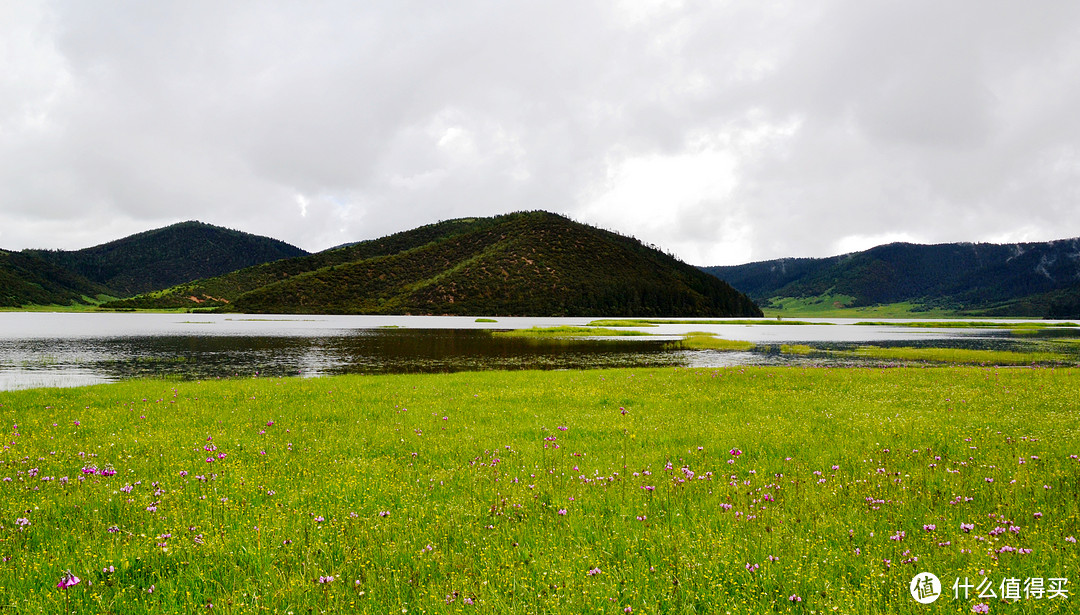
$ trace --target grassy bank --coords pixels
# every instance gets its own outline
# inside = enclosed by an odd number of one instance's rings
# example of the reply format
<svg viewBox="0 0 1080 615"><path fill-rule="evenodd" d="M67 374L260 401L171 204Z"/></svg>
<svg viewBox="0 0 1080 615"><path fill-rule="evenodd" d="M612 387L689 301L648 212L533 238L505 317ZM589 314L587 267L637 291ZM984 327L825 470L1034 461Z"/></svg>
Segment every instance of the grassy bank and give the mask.
<svg viewBox="0 0 1080 615"><path fill-rule="evenodd" d="M934 612L967 612L987 602L991 612L1073 612L1077 599L1024 598L1011 605L998 600L953 598L953 579L990 580L1070 577L1071 592L1079 565L1080 416L1075 407L1080 371L1072 369L746 369L489 373L188 383L139 381L85 388L0 393L0 423L5 431L0 470L0 598L9 612L546 613L928 613L907 591L916 572L933 571L947 587ZM56 588L66 569L81 580L76 586Z"/></svg>

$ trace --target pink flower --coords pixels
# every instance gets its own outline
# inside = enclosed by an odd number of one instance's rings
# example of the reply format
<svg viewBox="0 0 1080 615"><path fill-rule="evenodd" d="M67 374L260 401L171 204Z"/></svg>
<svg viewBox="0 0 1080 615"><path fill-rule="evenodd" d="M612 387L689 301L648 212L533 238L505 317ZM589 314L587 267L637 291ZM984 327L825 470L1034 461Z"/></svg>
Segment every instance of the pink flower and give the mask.
<svg viewBox="0 0 1080 615"><path fill-rule="evenodd" d="M587 571L587 575L589 576L593 576L597 575L601 573L601 570L597 567Z"/></svg>
<svg viewBox="0 0 1080 615"><path fill-rule="evenodd" d="M66 571L64 575L60 581L57 585L57 588L62 589L66 589L80 583L80 579L72 574L70 571Z"/></svg>
<svg viewBox="0 0 1080 615"><path fill-rule="evenodd" d="M802 602L802 598L796 594L792 594L788 599L792 602Z"/></svg>
<svg viewBox="0 0 1080 615"><path fill-rule="evenodd" d="M984 603L974 604L972 608L972 613L977 613L984 614L989 612L989 605Z"/></svg>

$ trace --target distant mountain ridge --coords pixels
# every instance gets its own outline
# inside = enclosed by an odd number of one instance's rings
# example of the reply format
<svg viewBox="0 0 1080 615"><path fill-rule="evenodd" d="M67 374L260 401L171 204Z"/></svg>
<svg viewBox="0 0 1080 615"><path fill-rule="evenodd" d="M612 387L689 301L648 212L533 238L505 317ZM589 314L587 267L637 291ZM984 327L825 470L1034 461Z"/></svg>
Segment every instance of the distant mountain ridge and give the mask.
<svg viewBox="0 0 1080 615"><path fill-rule="evenodd" d="M549 212L522 212L502 216L445 221L303 257L260 265L107 305L119 308L216 306L226 310L255 313L436 314L550 316L603 315L650 316L761 316L759 308L724 282L636 240L579 223Z"/></svg>
<svg viewBox="0 0 1080 615"><path fill-rule="evenodd" d="M100 245L75 251L29 250L23 251L108 288L114 296L128 296L169 287L192 280L220 275L238 269L270 261L306 255L306 251L281 241L195 221L188 221L140 233Z"/></svg>
<svg viewBox="0 0 1080 615"><path fill-rule="evenodd" d="M1080 237L1049 242L1008 244L964 243L929 245L893 243L854 253L826 258L793 258L764 261L735 266L706 267L702 269L725 280L763 305L785 298L836 297L848 307L856 307L908 302L925 309L939 308L989 316L1041 316L1062 317L1080 294Z"/></svg>

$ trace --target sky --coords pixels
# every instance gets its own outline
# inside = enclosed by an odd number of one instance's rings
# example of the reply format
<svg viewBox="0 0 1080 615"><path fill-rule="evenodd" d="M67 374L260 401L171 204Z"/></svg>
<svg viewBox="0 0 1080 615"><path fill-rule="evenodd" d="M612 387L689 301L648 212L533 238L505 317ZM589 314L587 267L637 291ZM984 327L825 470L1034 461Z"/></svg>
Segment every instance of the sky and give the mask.
<svg viewBox="0 0 1080 615"><path fill-rule="evenodd" d="M1080 3L1063 0L1035 4L1001 0L682 0L228 1L208 0L0 0L0 249L79 249L184 220L196 220L283 240L312 252L442 220L540 209L641 239L696 265L729 265L785 257L824 257L897 241L922 243L1046 241L1080 236Z"/></svg>

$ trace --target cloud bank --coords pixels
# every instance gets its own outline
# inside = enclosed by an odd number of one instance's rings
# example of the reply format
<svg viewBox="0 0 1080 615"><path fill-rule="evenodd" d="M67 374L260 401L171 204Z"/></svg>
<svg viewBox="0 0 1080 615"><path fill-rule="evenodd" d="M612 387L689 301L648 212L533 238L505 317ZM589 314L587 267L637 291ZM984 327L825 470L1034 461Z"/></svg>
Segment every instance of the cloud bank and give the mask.
<svg viewBox="0 0 1080 615"><path fill-rule="evenodd" d="M937 2L604 1L313 2L27 1L0 6L0 207L0 248L81 248L181 220L195 219L281 239L312 251L449 218L542 208L637 237L699 265L731 264L788 256L828 256L891 241L1035 241L1080 236L1080 123L1074 110L1080 107L1080 4L1026 5L992 0Z"/></svg>

